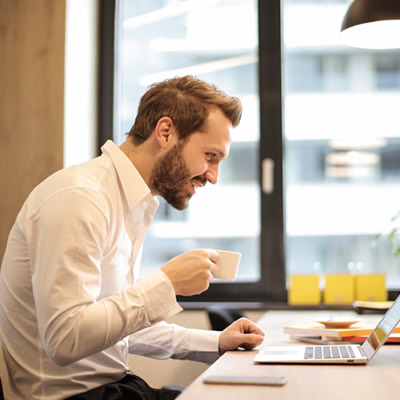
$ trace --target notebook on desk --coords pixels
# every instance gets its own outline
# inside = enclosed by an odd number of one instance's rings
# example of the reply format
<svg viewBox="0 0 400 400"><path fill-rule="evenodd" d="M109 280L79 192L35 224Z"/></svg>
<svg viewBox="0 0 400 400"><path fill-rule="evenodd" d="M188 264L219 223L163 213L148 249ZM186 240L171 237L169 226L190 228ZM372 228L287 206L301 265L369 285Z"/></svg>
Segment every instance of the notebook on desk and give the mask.
<svg viewBox="0 0 400 400"><path fill-rule="evenodd" d="M338 364L367 364L386 341L394 329L400 321L400 296L399 296L380 321L372 332L367 338L362 345L339 344L335 345L305 346L269 346L261 349L253 360L258 363L280 363L287 364L291 363Z"/></svg>

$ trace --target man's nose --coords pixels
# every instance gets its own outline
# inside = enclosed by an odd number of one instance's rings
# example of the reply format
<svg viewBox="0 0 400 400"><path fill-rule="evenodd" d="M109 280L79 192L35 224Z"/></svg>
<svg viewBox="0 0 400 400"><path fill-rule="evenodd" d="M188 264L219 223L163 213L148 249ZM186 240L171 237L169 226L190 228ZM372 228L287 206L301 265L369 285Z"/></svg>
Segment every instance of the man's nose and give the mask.
<svg viewBox="0 0 400 400"><path fill-rule="evenodd" d="M219 169L219 165L218 164L214 164L210 166L209 166L207 171L206 173L206 177L209 182L213 184L216 184L218 180Z"/></svg>

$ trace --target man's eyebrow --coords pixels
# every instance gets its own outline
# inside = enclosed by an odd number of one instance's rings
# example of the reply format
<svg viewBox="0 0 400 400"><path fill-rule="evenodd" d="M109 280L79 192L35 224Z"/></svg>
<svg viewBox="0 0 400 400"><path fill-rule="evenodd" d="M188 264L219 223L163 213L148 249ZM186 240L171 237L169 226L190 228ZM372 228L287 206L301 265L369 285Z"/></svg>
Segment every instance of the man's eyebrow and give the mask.
<svg viewBox="0 0 400 400"><path fill-rule="evenodd" d="M212 152L218 154L218 155L221 159L225 159L228 155L227 153L217 148L216 148L213 147L209 149L208 152Z"/></svg>

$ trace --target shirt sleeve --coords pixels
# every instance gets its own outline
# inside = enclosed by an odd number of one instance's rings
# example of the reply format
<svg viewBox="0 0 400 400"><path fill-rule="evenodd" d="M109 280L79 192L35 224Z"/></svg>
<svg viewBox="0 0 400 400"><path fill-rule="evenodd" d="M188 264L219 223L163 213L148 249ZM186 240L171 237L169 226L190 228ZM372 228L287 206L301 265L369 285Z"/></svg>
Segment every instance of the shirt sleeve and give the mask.
<svg viewBox="0 0 400 400"><path fill-rule="evenodd" d="M42 204L40 209L31 211L25 223L25 231L31 259L32 273L32 283L38 322L39 334L48 355L57 365L66 365L106 349L134 332L170 316L180 311L172 285L162 270L155 271L140 281L126 289L98 300L101 291L102 263L110 229L106 214L94 199L89 191L74 189L64 191L55 195Z"/></svg>
<svg viewBox="0 0 400 400"><path fill-rule="evenodd" d="M130 335L129 340L129 352L133 354L145 356L160 359L165 359L169 358L190 360L203 362L209 364L215 362L219 357L218 348L219 350L219 340L220 332L214 331L195 329L189 329L173 324L169 324L165 322L161 322Z"/></svg>

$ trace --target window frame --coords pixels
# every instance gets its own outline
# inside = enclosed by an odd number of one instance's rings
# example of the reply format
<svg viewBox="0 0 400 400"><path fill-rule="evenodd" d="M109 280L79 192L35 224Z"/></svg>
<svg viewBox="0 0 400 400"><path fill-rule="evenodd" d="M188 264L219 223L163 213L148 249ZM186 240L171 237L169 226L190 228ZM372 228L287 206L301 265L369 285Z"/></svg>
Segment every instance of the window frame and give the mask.
<svg viewBox="0 0 400 400"><path fill-rule="evenodd" d="M99 55L98 76L98 145L98 154L102 154L100 148L107 140L113 139L114 121L114 92L115 82L114 78L115 62L114 58L115 46L115 30L116 4L117 0L100 0L99 7L99 47L98 51Z"/></svg>

